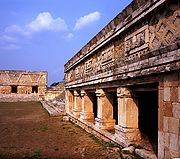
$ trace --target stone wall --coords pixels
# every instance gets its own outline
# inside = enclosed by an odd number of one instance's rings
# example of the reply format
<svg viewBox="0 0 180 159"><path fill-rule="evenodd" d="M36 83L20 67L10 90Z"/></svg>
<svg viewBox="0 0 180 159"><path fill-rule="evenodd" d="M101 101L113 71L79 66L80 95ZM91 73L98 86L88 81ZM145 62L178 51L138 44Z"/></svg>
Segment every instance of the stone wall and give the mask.
<svg viewBox="0 0 180 159"><path fill-rule="evenodd" d="M16 98L13 100L17 100L16 99L19 101L22 99L23 102L27 97L27 101L31 100L35 100L36 101L37 99L42 100L45 96L46 89L47 83L47 72L41 72L29 71L25 71L5 70L1 70L0 73L0 101L4 101L5 98L7 102L8 101L12 101L12 98ZM6 97L5 95L6 93Z"/></svg>
<svg viewBox="0 0 180 159"><path fill-rule="evenodd" d="M49 88L48 86L46 93L45 100L50 101L57 100L55 99L61 96L61 95L64 91L64 82L57 82L53 83Z"/></svg>
<svg viewBox="0 0 180 159"><path fill-rule="evenodd" d="M39 101L39 97L35 94L0 94L0 102L14 102L25 101L23 102L30 101Z"/></svg>
<svg viewBox="0 0 180 159"><path fill-rule="evenodd" d="M49 101L53 100L61 94L64 90L59 91L61 90L58 91L56 90L48 90L46 91L45 100Z"/></svg>
<svg viewBox="0 0 180 159"><path fill-rule="evenodd" d="M147 150L153 150L160 159L167 159L180 157L180 101L180 28L180 2L176 0L134 0L92 39L73 57L65 65L66 111L67 115L76 123L87 130L91 129L91 132L103 139L105 138L109 140L117 143L123 146L127 146L133 144L139 144ZM144 129L149 130L146 135L154 148L144 146L143 141L144 130L142 128L142 124ZM157 150L157 142L158 144L158 153ZM146 111L148 108L149 112Z"/></svg>
<svg viewBox="0 0 180 159"><path fill-rule="evenodd" d="M136 1L133 1L120 15L125 13L129 15L130 19L124 19L115 28L112 34L105 33L103 37L109 36L101 41L102 42L93 43L93 39L89 42L93 44L93 50L89 43L81 49L85 49L84 54L79 52L65 65L65 74L66 88L70 88L83 86L93 84L98 84L106 82L132 78L156 73L172 71L173 70L178 70L180 67L179 58L180 60L180 43L179 39L180 35L179 25L180 25L179 17L180 11L178 1L167 1L160 0L162 1L156 1L146 2L141 9L133 10L131 9ZM112 22L106 26L103 30L109 26L114 21L115 24L117 16ZM97 38L100 33L95 36ZM153 14L155 10L156 14Z"/></svg>
<svg viewBox="0 0 180 159"><path fill-rule="evenodd" d="M173 158L180 157L180 149L179 145L180 141L180 94L180 73L174 73L166 76L164 78L162 82L160 82L159 89L159 118L158 120L159 124L159 129L158 133L159 139L159 158Z"/></svg>

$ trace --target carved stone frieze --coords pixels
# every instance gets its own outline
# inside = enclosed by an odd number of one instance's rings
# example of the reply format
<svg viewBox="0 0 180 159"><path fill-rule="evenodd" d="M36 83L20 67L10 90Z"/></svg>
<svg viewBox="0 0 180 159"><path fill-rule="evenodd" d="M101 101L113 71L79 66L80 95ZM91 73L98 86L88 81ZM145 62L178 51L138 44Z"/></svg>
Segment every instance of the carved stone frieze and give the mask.
<svg viewBox="0 0 180 159"><path fill-rule="evenodd" d="M162 58L162 57L155 58L154 56L159 56L160 52L162 54L162 48L166 47L170 48L165 51L172 49L171 48L172 43L175 47L179 46L175 44L180 39L180 28L179 30L180 22L180 7L178 2L174 1L168 7L157 10L156 14L151 15L144 18L141 22L137 23L128 29L122 30L122 34L116 34L116 36L101 47L100 48L98 43L98 48L94 50L95 52L89 54L89 56L79 62L79 64L73 67L69 71L65 72L69 75L65 76L67 82L71 82L75 81L79 82L92 80L94 79L106 77L115 74L121 73L124 71L131 71L136 69L140 69L144 67L152 66L154 63L150 62L153 60L148 60L148 58L157 59L153 61L156 61ZM89 48L87 44L82 50L82 52L87 52ZM105 30L101 31L106 34ZM161 51L155 51L160 49ZM142 62L144 59L146 62ZM99 36L98 42L100 38Z"/></svg>
<svg viewBox="0 0 180 159"><path fill-rule="evenodd" d="M149 32L148 25L146 25L142 27L128 36L126 37L125 38L125 52L126 56L132 55L133 54L137 52L148 48L149 46Z"/></svg>
<svg viewBox="0 0 180 159"><path fill-rule="evenodd" d="M180 35L180 28L179 30L180 22L180 14L179 5L174 5L174 4L172 5L166 9L163 9L160 13L156 14L151 18L150 23L150 28L149 26L150 34L150 50L155 50L159 48L160 47L166 46L174 42L179 39Z"/></svg>
<svg viewBox="0 0 180 159"><path fill-rule="evenodd" d="M124 56L125 49L124 51L125 47L124 46L124 40L123 42L124 38L121 39L116 39L118 40L114 41L114 58L116 63L117 61L117 63L121 61L122 61L122 59Z"/></svg>
<svg viewBox="0 0 180 159"><path fill-rule="evenodd" d="M101 53L102 59L101 57L102 62L101 60L102 65L106 65L108 63L113 61L114 59L114 46L112 43L111 45L107 47L104 49L103 50Z"/></svg>
<svg viewBox="0 0 180 159"><path fill-rule="evenodd" d="M92 65L93 67L92 60L91 58L90 61L89 59L86 63L85 61L85 69L86 73L90 73L88 72L92 71Z"/></svg>

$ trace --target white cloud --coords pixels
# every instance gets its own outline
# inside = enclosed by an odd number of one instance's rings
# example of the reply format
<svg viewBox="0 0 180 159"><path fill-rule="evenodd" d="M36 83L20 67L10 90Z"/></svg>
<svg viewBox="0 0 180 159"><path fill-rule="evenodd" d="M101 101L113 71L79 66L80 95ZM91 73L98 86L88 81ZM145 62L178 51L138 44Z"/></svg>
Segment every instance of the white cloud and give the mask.
<svg viewBox="0 0 180 159"><path fill-rule="evenodd" d="M67 35L67 39L71 39L75 36L71 33L70 33Z"/></svg>
<svg viewBox="0 0 180 159"><path fill-rule="evenodd" d="M32 31L30 32L46 31L44 30L49 31L65 31L67 30L67 26L65 22L62 18L59 17L57 18L55 20L49 12L43 12L41 13L37 16L35 20L34 20L28 24L26 26L27 30Z"/></svg>
<svg viewBox="0 0 180 159"><path fill-rule="evenodd" d="M17 38L7 35L3 35L1 36L0 37L0 49L7 50L16 50L20 48L20 46L18 44L19 40Z"/></svg>
<svg viewBox="0 0 180 159"><path fill-rule="evenodd" d="M91 13L85 16L81 17L77 20L75 25L74 30L78 30L90 24L94 23L94 22L99 20L101 15L98 11Z"/></svg>
<svg viewBox="0 0 180 159"><path fill-rule="evenodd" d="M13 50L20 49L21 44L20 44L24 39L21 38L30 38L33 33L43 31L47 31L64 32L68 31L68 28L66 22L61 18L60 17L54 18L52 16L49 12L41 12L43 13L39 13L36 18L32 21L28 23L23 26L19 26L15 24L13 25L11 25L5 28L2 34L1 36L0 34L0 49L7 50ZM70 39L73 37L73 33L69 33L66 38L69 39Z"/></svg>
<svg viewBox="0 0 180 159"><path fill-rule="evenodd" d="M35 20L34 20L27 24L22 27L21 27L17 25L12 25L5 28L5 33L14 33L26 36L28 36L35 32L44 31L67 31L68 28L66 23L63 19L59 17L55 19L52 16L49 12L41 12L43 13L39 13Z"/></svg>
<svg viewBox="0 0 180 159"><path fill-rule="evenodd" d="M0 49L7 50L16 50L22 48L18 45L16 44L8 44L0 46Z"/></svg>
<svg viewBox="0 0 180 159"><path fill-rule="evenodd" d="M30 35L30 32L29 31L24 29L17 25L12 25L5 28L5 33L14 33L26 36Z"/></svg>
<svg viewBox="0 0 180 159"><path fill-rule="evenodd" d="M4 36L0 36L0 40L1 44L2 42L6 43L4 42L17 43L18 41L18 39L10 36L8 35L2 35Z"/></svg>

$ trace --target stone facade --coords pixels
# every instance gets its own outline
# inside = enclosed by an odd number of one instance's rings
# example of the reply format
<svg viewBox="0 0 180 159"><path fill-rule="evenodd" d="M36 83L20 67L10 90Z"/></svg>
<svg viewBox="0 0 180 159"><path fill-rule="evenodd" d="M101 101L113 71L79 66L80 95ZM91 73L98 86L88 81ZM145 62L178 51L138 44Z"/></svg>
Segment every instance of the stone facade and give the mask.
<svg viewBox="0 0 180 159"><path fill-rule="evenodd" d="M51 101L57 98L64 93L64 82L58 82L56 83L55 83L49 87L47 89L45 97L45 100L50 101Z"/></svg>
<svg viewBox="0 0 180 159"><path fill-rule="evenodd" d="M103 139L112 141L124 146L127 146L133 143L142 143L145 134L148 138L159 159L180 157L180 64L180 2L176 0L134 0L92 39L73 57L65 65L66 111L71 120L75 122L88 131Z"/></svg>
<svg viewBox="0 0 180 159"><path fill-rule="evenodd" d="M47 72L41 72L23 71L3 70L1 70L0 73L0 101L3 102L23 101L31 101L42 100L44 99L47 85Z"/></svg>

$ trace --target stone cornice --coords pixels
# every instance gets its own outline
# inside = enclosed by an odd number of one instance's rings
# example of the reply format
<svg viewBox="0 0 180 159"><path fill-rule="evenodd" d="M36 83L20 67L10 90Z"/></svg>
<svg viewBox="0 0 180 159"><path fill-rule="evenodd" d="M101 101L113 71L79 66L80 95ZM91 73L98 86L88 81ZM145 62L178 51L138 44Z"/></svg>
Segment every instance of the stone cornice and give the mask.
<svg viewBox="0 0 180 159"><path fill-rule="evenodd" d="M151 1L149 0L138 4L138 0L135 0L129 5L119 14L107 25L87 44L73 57L65 64L65 72L67 72L82 61L88 57L93 54L102 47L110 41L124 32L131 26L151 12L156 8L166 2L168 0L157 0ZM138 5L137 10L136 8L133 12L133 5L136 5L134 4ZM118 24L115 24L118 22L116 22L119 17L120 19ZM127 14L126 15L126 16L123 15Z"/></svg>

